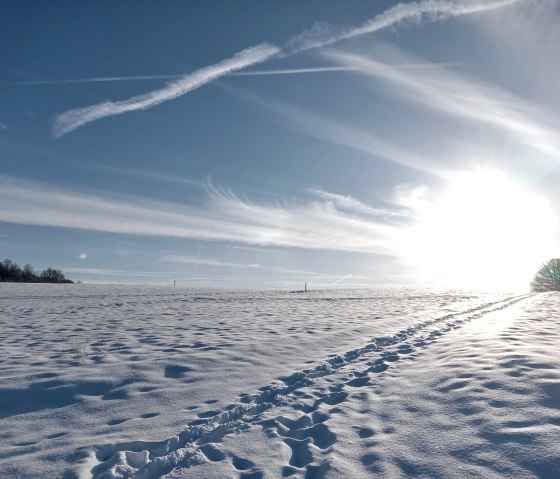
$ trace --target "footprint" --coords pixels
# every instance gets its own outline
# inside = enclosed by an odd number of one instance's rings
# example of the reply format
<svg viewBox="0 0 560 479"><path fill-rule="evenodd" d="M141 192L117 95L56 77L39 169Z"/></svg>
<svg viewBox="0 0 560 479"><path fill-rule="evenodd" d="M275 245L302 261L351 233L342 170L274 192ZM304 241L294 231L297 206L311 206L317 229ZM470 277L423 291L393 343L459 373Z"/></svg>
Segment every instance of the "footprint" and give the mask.
<svg viewBox="0 0 560 479"><path fill-rule="evenodd" d="M369 369L370 372L376 373L380 373L388 369L390 367L382 360L377 360Z"/></svg>
<svg viewBox="0 0 560 479"><path fill-rule="evenodd" d="M413 352L415 350L409 345L401 345L397 350L399 354L409 354Z"/></svg>
<svg viewBox="0 0 560 479"><path fill-rule="evenodd" d="M138 391L144 393L153 391L157 389L157 387L153 387L149 386L147 387L142 387L138 388Z"/></svg>
<svg viewBox="0 0 560 479"><path fill-rule="evenodd" d="M393 352L387 352L382 354L383 359L388 362L395 362L399 360L399 356L397 353Z"/></svg>
<svg viewBox="0 0 560 479"><path fill-rule="evenodd" d="M380 460L380 458L378 454L373 453L369 453L364 455L361 457L362 464L367 468L368 468Z"/></svg>
<svg viewBox="0 0 560 479"><path fill-rule="evenodd" d="M124 390L115 390L107 393L102 396L102 400L114 400L127 399L129 396L128 392Z"/></svg>
<svg viewBox="0 0 560 479"><path fill-rule="evenodd" d="M323 423L321 423L311 427L293 431L289 435L293 438L301 438L303 439L312 438L315 445L321 449L327 449L336 442L336 435Z"/></svg>
<svg viewBox="0 0 560 479"><path fill-rule="evenodd" d="M106 424L111 426L120 424L125 422L129 419L125 418L116 418L118 419L113 419L108 421Z"/></svg>
<svg viewBox="0 0 560 479"><path fill-rule="evenodd" d="M68 432L59 432L61 433L56 433L48 435L47 438L48 439L53 439L58 438L64 436L68 434Z"/></svg>
<svg viewBox="0 0 560 479"><path fill-rule="evenodd" d="M216 410L210 410L208 411L202 412L197 414L198 417L204 419L212 417L220 413L220 411Z"/></svg>
<svg viewBox="0 0 560 479"><path fill-rule="evenodd" d="M324 403L333 406L338 404L344 401L348 397L348 393L344 392L334 392L332 393L327 395L320 399L315 402L315 406L317 406L321 403Z"/></svg>
<svg viewBox="0 0 560 479"><path fill-rule="evenodd" d="M291 449L292 453L291 457L289 461L289 465L300 468L304 467L313 462L313 458L312 454L309 449L310 438L299 440L290 438L286 438L284 441Z"/></svg>
<svg viewBox="0 0 560 479"><path fill-rule="evenodd" d="M214 462L218 462L223 460L227 457L223 452L217 449L213 444L209 443L200 447L200 451L207 457L209 461Z"/></svg>
<svg viewBox="0 0 560 479"><path fill-rule="evenodd" d="M358 377L356 378L351 380L346 383L348 386L355 387L362 387L369 384L369 378L367 377Z"/></svg>
<svg viewBox="0 0 560 479"><path fill-rule="evenodd" d="M187 372L192 371L192 369L185 366L177 365L166 365L164 371L164 377L167 378L179 378L184 377Z"/></svg>
<svg viewBox="0 0 560 479"><path fill-rule="evenodd" d="M232 462L234 467L238 470L244 471L250 469L256 465L251 461L247 459L242 458L235 456L233 456L233 458Z"/></svg>
<svg viewBox="0 0 560 479"><path fill-rule="evenodd" d="M239 475L240 479L263 479L264 475L261 471L252 471L250 472L244 472Z"/></svg>
<svg viewBox="0 0 560 479"><path fill-rule="evenodd" d="M13 445L18 447L22 447L31 446L37 444L37 442L35 441L26 441L28 442L24 442L14 443Z"/></svg>
<svg viewBox="0 0 560 479"><path fill-rule="evenodd" d="M358 434L360 438L367 438L371 437L375 434L373 429L367 427L363 427L358 430Z"/></svg>
<svg viewBox="0 0 560 479"><path fill-rule="evenodd" d="M159 415L159 413L153 412L151 413L145 413L140 416L140 418L145 419L154 417Z"/></svg>
<svg viewBox="0 0 560 479"><path fill-rule="evenodd" d="M307 479L320 479L324 478L327 473L330 469L330 465L327 463L323 463L319 465L308 465L305 477Z"/></svg>

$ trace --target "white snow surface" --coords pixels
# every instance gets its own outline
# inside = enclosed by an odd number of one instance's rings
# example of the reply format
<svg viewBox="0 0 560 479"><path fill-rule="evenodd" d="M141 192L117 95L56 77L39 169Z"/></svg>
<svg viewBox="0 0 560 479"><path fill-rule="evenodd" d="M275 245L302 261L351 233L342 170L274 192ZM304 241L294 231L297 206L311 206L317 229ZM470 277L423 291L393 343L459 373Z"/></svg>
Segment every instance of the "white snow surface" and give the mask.
<svg viewBox="0 0 560 479"><path fill-rule="evenodd" d="M560 293L531 295L416 289L332 290L304 292L199 290L145 286L0 284L0 478L114 479L119 478L307 478L560 478Z"/></svg>

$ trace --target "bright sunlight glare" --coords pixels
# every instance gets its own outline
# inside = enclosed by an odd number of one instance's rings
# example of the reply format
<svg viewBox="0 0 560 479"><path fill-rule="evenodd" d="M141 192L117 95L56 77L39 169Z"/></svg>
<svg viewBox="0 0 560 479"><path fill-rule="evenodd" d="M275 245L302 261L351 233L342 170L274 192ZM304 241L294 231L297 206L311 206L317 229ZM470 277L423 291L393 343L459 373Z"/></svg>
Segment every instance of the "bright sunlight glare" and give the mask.
<svg viewBox="0 0 560 479"><path fill-rule="evenodd" d="M499 171L478 170L473 172L456 174L448 178L448 186L442 194L433 200L417 199L414 205L416 221L404 240L404 256L418 267L422 278L427 282L450 286L499 289L512 289L527 288L533 275L541 263L554 255L554 239L557 228L556 218L546 201L537 195L522 188Z"/></svg>

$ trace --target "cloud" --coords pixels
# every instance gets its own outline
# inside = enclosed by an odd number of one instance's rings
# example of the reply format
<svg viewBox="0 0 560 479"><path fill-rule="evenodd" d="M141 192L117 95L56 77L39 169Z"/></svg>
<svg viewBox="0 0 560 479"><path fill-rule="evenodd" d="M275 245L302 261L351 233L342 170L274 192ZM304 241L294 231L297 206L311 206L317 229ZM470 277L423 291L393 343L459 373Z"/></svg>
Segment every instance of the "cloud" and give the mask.
<svg viewBox="0 0 560 479"><path fill-rule="evenodd" d="M408 101L419 104L426 108L442 112L460 118L495 127L509 134L516 140L545 154L557 156L560 152L560 136L557 129L553 127L554 121L545 112L526 101L505 90L486 84L481 81L441 67L412 71L398 67L398 63L416 61L408 55L394 47L387 48L379 53L391 58L392 63L386 63L372 58L339 51L333 51L325 53L327 57L344 65L357 67L362 74L374 77L386 83L389 94L400 96Z"/></svg>
<svg viewBox="0 0 560 479"><path fill-rule="evenodd" d="M204 258L199 256L185 255L166 255L159 258L158 261L166 263L179 264L189 264L197 266L201 265L205 266L233 268L241 268L280 273L293 275L293 274L310 276L315 277L330 278L334 275L325 273L274 266L263 265L255 263L241 263L225 261L213 258Z"/></svg>
<svg viewBox="0 0 560 479"><path fill-rule="evenodd" d="M41 85L64 84L97 83L156 80L170 80L182 78L186 75L172 74L174 75L143 75L110 77L101 77L51 80L44 80L22 81L2 84L9 85ZM327 66L325 67L291 68L287 69L275 69L242 71L237 71L229 73L223 76L259 76L282 75L316 73L352 71L356 69L352 67L334 66ZM0 128L2 127L0 122Z"/></svg>
<svg viewBox="0 0 560 479"><path fill-rule="evenodd" d="M239 263L235 263L209 258L201 258L200 256L178 255L173 254L169 254L159 258L158 261L167 263L180 264L186 264L212 266L221 267L238 268L255 267L253 266Z"/></svg>
<svg viewBox="0 0 560 479"><path fill-rule="evenodd" d="M333 203L339 210L345 210L371 216L380 216L397 217L408 216L409 212L403 209L397 210L379 208L375 208L365 204L349 195L341 195L324 191L319 189L309 189L309 191L320 198Z"/></svg>
<svg viewBox="0 0 560 479"><path fill-rule="evenodd" d="M64 267L66 268L62 268L65 273L70 273L90 275L115 276L169 276L169 272L145 271L132 271L109 269L97 268ZM173 273L176 274L182 274L180 273Z"/></svg>
<svg viewBox="0 0 560 479"><path fill-rule="evenodd" d="M334 44L340 41L376 32L406 21L407 22L419 24L423 21L438 21L461 16L488 11L518 3L528 0L498 0L494 1L454 3L446 1L434 0L425 0L420 2L401 3L385 11L357 27L334 33L334 27L321 23L316 23L314 27L292 38L287 44L283 51L283 55L292 55L298 52Z"/></svg>
<svg viewBox="0 0 560 479"><path fill-rule="evenodd" d="M347 274L336 281L330 284L332 285L336 285L341 283L347 279L351 278L352 276L352 274Z"/></svg>
<svg viewBox="0 0 560 479"><path fill-rule="evenodd" d="M274 114L273 119L285 127L296 131L302 134L370 154L373 157L382 159L437 176L442 176L444 170L433 161L391 143L357 126L345 123L339 120L334 120L310 111L290 105L274 99L251 93L246 90L229 85L223 87L234 94L244 98L265 111Z"/></svg>
<svg viewBox="0 0 560 479"><path fill-rule="evenodd" d="M396 227L368 218L362 218L342 212L330 201L291 201L260 204L241 198L229 191L211 186L207 186L207 196L202 205L189 205L148 199L144 197L95 195L45 186L39 183L4 177L0 177L0 221L124 234L228 241L248 245L267 246L271 245L307 249L385 253L389 248Z"/></svg>
<svg viewBox="0 0 560 479"><path fill-rule="evenodd" d="M320 23L290 40L283 50L273 45L266 43L245 49L230 58L183 76L160 89L122 101L102 103L82 108L72 109L56 117L54 122L53 136L58 138L77 128L99 119L131 111L147 109L185 94L223 76L267 60L275 56L290 56L302 51L333 44L342 40L373 33L405 21L419 23L424 20L434 21L491 10L529 0L499 0L471 3L455 3L436 0L423 0L423 1L396 5L361 25L339 33L333 33L333 28ZM276 70L265 74L295 73L295 70ZM332 70L300 69L299 73L306 71L330 71ZM113 81L123 77L111 77ZM154 78L150 76L143 79Z"/></svg>
<svg viewBox="0 0 560 479"><path fill-rule="evenodd" d="M70 110L58 116L55 120L53 130L53 136L59 137L75 129L93 121L131 111L147 109L183 95L229 73L266 60L279 52L279 48L269 44L261 44L241 51L232 57L210 66L205 67L183 76L179 79L169 83L163 88L122 101L114 102L106 102L82 108Z"/></svg>

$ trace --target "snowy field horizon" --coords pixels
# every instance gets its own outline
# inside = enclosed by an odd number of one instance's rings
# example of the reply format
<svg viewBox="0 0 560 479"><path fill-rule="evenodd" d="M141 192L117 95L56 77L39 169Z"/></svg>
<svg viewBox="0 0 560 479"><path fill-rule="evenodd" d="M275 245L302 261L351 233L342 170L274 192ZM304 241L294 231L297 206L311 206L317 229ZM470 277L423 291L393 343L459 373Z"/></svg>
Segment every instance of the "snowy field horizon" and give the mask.
<svg viewBox="0 0 560 479"><path fill-rule="evenodd" d="M557 293L481 292L453 289L406 288L338 289L302 291L205 288L196 289L168 286L72 284L67 285L0 284L0 378L0 432L4 446L0 454L0 478L112 478L366 478L375 477L504 478L555 478L560 468L558 436L560 429L560 297Z"/></svg>

